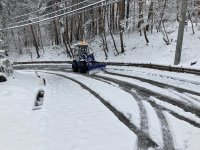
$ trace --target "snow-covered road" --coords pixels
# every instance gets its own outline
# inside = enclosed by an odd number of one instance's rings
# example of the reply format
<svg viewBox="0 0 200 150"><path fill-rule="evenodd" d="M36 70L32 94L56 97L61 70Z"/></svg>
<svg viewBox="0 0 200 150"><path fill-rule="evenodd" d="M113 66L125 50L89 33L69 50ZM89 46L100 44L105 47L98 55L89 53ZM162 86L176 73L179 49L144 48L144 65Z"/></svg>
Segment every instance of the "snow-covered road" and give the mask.
<svg viewBox="0 0 200 150"><path fill-rule="evenodd" d="M1 108L0 110L1 116L1 125L0 129L1 137L0 145L1 149L12 150L23 150L27 149L38 150L62 150L67 149L86 150L118 149L118 150L125 149L133 149L137 140L136 135L128 131L130 130L119 122L117 118L108 110L93 96L87 91L82 90L80 86L73 82L54 75L44 75L47 81L44 103L42 109L34 111L32 109L35 97L32 91L25 89L32 87L29 83L24 84L24 89L18 87L19 91L23 93L24 96L16 99L10 96L8 92L6 97L6 90L3 89L4 95L7 99L1 98ZM14 79L19 81L14 83L18 84L18 86L23 86L17 78L21 76L17 73L16 79ZM18 91L12 88L12 91L11 95L18 95L19 93L13 93ZM11 82L10 85L14 86ZM31 79L30 81L34 83ZM2 99L4 103L2 104Z"/></svg>
<svg viewBox="0 0 200 150"><path fill-rule="evenodd" d="M87 149L96 150L110 150L115 149L119 150L146 149L152 149L156 146L160 149L173 150L171 149L186 150L198 150L200 146L198 142L200 138L200 85L198 81L200 81L200 77L187 74L181 74L137 68L111 67L107 69L107 73L101 73L91 76L75 74L67 70L48 71L42 70L39 74L46 79L47 84L46 87L41 87L41 81L35 77L34 72L30 71L17 71L15 80L9 79L8 84L2 83L0 87L3 91L0 95L0 101L1 105L0 114L0 121L3 122L0 131L1 135L4 140L0 142L0 147L7 150L16 149L22 150L26 149L41 150L55 150L72 149L83 150ZM32 110L35 97L34 94L41 88L45 89L45 94L44 103L40 110ZM16 91L12 86L19 86ZM13 98L18 96L17 100Z"/></svg>

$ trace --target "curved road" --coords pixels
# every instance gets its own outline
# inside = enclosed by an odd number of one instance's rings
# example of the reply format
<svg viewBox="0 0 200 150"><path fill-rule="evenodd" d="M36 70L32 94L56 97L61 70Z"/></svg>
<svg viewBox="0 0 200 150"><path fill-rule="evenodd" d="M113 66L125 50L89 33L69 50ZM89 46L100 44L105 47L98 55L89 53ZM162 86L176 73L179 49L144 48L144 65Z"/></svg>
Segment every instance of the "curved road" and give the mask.
<svg viewBox="0 0 200 150"><path fill-rule="evenodd" d="M58 129L54 129L54 124L59 123L59 120L62 120L61 124L68 124L70 121L70 128L77 131L72 131L79 133L84 133L84 137L78 138L79 147L81 145L87 146L87 149L94 149L89 146L94 145L98 145L96 149L138 149L143 150L151 148L156 149L172 150L175 149L195 149L196 144L194 138L188 138L194 136L199 139L200 129L200 93L173 85L142 77L113 72L111 71L90 76L74 73L69 70L62 68L58 68L55 70L52 66L48 68L45 66L39 74L47 79L47 90L46 101L42 107L42 111L45 111L47 116L46 120L51 120L50 118L59 114L61 118L50 121L48 126L45 127L45 133L49 137L53 138L53 134L49 135L48 130L54 130L59 133L65 135L62 139L70 138L63 133L73 132L68 130L61 133ZM96 129L103 134L104 138L94 135L93 131L96 135ZM101 147L99 140L108 144ZM186 130L181 133L179 133L180 127ZM19 69L31 69L31 67L22 67ZM199 86L198 81L196 84L192 82L188 84L193 84ZM73 124L77 125L78 128L72 128ZM85 123L82 127L83 122L87 122L88 120L89 124ZM89 144L91 139L93 143ZM74 142L72 139L69 143ZM92 140L95 136L96 140ZM113 143L121 143L116 145ZM88 130L87 133L83 130ZM68 115L69 119L66 119Z"/></svg>

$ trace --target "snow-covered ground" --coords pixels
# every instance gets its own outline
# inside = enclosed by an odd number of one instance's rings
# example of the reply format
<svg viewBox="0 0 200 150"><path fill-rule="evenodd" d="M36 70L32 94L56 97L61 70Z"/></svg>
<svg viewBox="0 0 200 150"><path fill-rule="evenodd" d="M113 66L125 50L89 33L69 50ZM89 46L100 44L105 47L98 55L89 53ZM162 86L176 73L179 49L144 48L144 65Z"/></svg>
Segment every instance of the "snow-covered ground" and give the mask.
<svg viewBox="0 0 200 150"><path fill-rule="evenodd" d="M31 61L66 61L71 59L68 57L67 56L67 52L66 54L65 49L64 47L54 46L46 46L43 52L43 49L39 50L41 51L39 52L41 57L39 58L37 58L37 54L36 53L35 48L27 48L29 49L24 48L22 51L22 54L20 54L15 50L10 53L10 57L13 62Z"/></svg>
<svg viewBox="0 0 200 150"><path fill-rule="evenodd" d="M15 72L15 78L0 84L1 93L0 94L0 120L1 124L0 129L1 136L0 145L1 149L8 150L27 150L25 149L34 150L92 150L113 149L120 150L124 149L131 150L135 147L137 138L135 134L129 131L127 127L118 121L118 119L93 96L89 92L84 90L78 85L73 82L54 75L43 75L46 79L47 85L45 88L42 84L41 79L35 77L34 73ZM45 94L44 103L41 110L33 110L35 100L37 91L42 88L45 89Z"/></svg>
<svg viewBox="0 0 200 150"><path fill-rule="evenodd" d="M116 85L112 83L112 86L108 84L102 84L102 82L79 75L68 73L62 73L62 74L77 80L85 84L97 92L105 99L119 110L125 114L134 124L140 127L141 117L140 119L139 109L136 101L130 94L126 93ZM200 139L200 129L184 121L174 117L166 111L165 115L170 128L174 144L175 149L187 150L197 150L199 145L196 139ZM146 109L149 122L149 133L152 138L162 147L163 140L161 128L162 128L158 118L156 117L156 113L153 107L150 107L149 102L143 101ZM200 118L195 115L185 111L178 107L177 108L173 105L158 100L159 105L163 106L163 107L175 112L200 124ZM154 89L152 85L148 85L148 86L144 88L150 88L152 90L165 95L174 97L177 99L182 100L180 97L173 93L169 93L167 89L163 89L162 88L163 92L158 89ZM138 83L138 81L133 81L130 79L126 79L121 77L115 77L118 79L121 81L131 82L134 84L139 84L141 87L146 85L143 83ZM190 75L186 74L181 77L189 80ZM105 77L110 75L98 74ZM196 88L200 89L200 86L196 84ZM196 104L198 104L198 108L200 108L200 101ZM181 130L182 126L184 129L184 131ZM153 100L155 102L157 102L154 98ZM194 104L196 102L193 98ZM116 78L112 76L111 76L111 78ZM175 121L178 124L174 124ZM181 79L180 75L176 75L180 77ZM191 137L195 136L195 138ZM174 119L174 123L173 120L171 120Z"/></svg>
<svg viewBox="0 0 200 150"><path fill-rule="evenodd" d="M198 142L200 138L200 117L199 119L200 101L199 96L189 93L182 93L178 91L171 92L172 89L164 88L137 80L115 75L110 75L106 73L98 73L98 78L93 78L94 76L87 76L65 71L40 71L38 74L46 79L46 87L43 83L43 80L35 75L35 71L25 71L15 71L14 79L10 77L8 81L0 84L1 93L0 94L0 117L1 125L0 129L1 135L0 148L8 150L22 150L26 149L41 150L67 150L75 149L90 150L114 149L123 150L136 149L140 146L136 130L131 131L129 127L112 112L94 95L89 91L75 82L76 81L87 86L98 94L102 98L126 117L138 129L141 134L148 135L157 144L160 149L170 149L172 148L180 150L198 150L200 146ZM200 88L198 76L187 74L170 73L163 71L156 71L151 69L124 67L108 67L109 72L117 73L132 76L138 76L168 85L180 87L178 83L183 83L184 87L183 89L190 90L196 89L197 94ZM151 91L168 98L171 98L177 102L177 106L172 103L163 100L158 96L154 95L144 96L135 88L124 90L130 86L129 83ZM45 92L44 102L40 109L33 109L37 91L44 88ZM194 104L198 112L186 111L184 107L178 105L181 101L187 108ZM108 77L114 80L105 80Z"/></svg>
<svg viewBox="0 0 200 150"><path fill-rule="evenodd" d="M166 45L162 38L162 34L155 31L152 33L154 34L148 33L148 37L151 43L146 44L144 36L140 36L138 32L131 33L127 33L124 35L125 53L118 56L116 56L111 37L108 35L107 39L109 48L108 57L107 61L105 58L104 53L102 50L102 45L100 48L101 42L97 39L90 44L91 50L95 55L96 59L99 61L122 62L141 63L148 63L168 65L173 65L174 61L175 52L176 46L176 42L178 30L178 24L174 24L176 25L171 26L166 29L169 34L168 34L170 41L170 45ZM189 23L188 28L185 32L184 37L183 48L180 66L196 68L200 68L200 53L199 49L200 35L199 26L195 26L195 34L192 34L191 26ZM27 61L56 60L65 61L71 59L67 55L65 51L65 47L49 46L45 47L45 51L41 50L41 58L36 58L35 48L24 49L22 55L17 54L15 49L11 54L11 58L15 61ZM117 45L119 52L120 50L120 44L119 35L114 35ZM193 63L195 62L197 63L191 66L191 63Z"/></svg>

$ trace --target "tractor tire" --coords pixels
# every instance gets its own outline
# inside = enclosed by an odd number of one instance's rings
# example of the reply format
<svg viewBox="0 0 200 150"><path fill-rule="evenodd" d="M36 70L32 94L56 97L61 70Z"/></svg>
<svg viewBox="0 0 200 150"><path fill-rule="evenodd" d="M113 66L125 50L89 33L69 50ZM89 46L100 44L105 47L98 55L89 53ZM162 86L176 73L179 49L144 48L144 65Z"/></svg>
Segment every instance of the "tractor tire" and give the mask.
<svg viewBox="0 0 200 150"><path fill-rule="evenodd" d="M6 82L7 81L6 77L2 76L0 76L0 82Z"/></svg>
<svg viewBox="0 0 200 150"><path fill-rule="evenodd" d="M78 72L79 68L78 67L77 61L74 60L72 63L72 68L73 72Z"/></svg>
<svg viewBox="0 0 200 150"><path fill-rule="evenodd" d="M80 65L79 72L82 73L86 73L88 70L87 62L85 61L80 61Z"/></svg>

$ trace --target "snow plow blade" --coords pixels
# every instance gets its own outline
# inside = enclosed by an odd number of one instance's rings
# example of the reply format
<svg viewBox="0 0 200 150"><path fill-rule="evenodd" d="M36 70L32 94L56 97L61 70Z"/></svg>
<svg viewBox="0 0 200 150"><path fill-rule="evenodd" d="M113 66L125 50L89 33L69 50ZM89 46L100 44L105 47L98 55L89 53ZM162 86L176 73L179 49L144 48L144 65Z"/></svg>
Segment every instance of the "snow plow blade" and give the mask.
<svg viewBox="0 0 200 150"><path fill-rule="evenodd" d="M89 75L97 73L105 70L106 66L105 64L101 64L98 63L90 65L88 67L88 73Z"/></svg>

